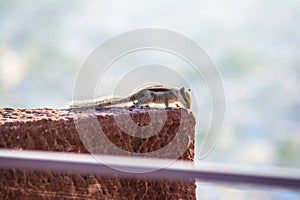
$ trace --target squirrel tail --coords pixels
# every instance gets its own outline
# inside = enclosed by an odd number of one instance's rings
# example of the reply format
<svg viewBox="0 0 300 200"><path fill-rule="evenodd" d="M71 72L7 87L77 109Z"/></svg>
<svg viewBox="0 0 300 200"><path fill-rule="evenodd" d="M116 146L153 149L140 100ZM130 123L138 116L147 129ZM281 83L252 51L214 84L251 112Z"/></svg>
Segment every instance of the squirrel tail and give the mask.
<svg viewBox="0 0 300 200"><path fill-rule="evenodd" d="M107 108L124 104L129 103L131 98L130 97L126 98L118 97L112 97L108 96L110 97L103 97L98 99L90 100L77 101L71 102L66 105L66 108L78 109L85 108L94 108L92 107L99 108Z"/></svg>
<svg viewBox="0 0 300 200"><path fill-rule="evenodd" d="M111 98L106 98L102 100L100 99L95 101L95 107L98 108L108 108L113 107L124 106L124 104L128 104L130 102L131 98L129 97L125 98L119 97L109 97Z"/></svg>
<svg viewBox="0 0 300 200"><path fill-rule="evenodd" d="M68 102L65 107L67 109L86 108L91 108L95 106L95 102L91 100L84 100L80 101L76 101Z"/></svg>

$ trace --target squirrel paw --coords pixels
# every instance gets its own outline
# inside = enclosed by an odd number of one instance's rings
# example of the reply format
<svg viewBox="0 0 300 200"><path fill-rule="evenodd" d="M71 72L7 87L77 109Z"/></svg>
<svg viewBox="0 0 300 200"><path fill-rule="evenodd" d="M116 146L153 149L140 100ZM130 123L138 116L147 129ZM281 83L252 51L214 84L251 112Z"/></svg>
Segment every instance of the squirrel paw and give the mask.
<svg viewBox="0 0 300 200"><path fill-rule="evenodd" d="M151 108L147 105L145 106L141 106L138 108L143 109L147 109Z"/></svg>

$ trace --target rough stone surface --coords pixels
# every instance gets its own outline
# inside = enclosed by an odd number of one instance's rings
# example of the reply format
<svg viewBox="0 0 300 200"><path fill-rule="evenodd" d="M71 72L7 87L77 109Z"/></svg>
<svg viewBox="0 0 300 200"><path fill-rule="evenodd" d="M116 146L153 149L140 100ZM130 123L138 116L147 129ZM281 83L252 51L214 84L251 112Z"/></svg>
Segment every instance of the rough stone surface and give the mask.
<svg viewBox="0 0 300 200"><path fill-rule="evenodd" d="M142 156L179 159L193 161L194 151L195 117L185 109L160 110L156 109L112 109L76 111L52 109L22 109L2 108L0 112L0 148L68 152L109 154L113 155ZM104 177L87 174L76 174L52 172L42 172L26 170L6 169L0 169L0 199L195 199L195 181L164 181L141 179L128 179L116 177ZM99 129L103 134L99 139ZM166 147L168 151L158 151ZM116 147L122 151L115 151Z"/></svg>

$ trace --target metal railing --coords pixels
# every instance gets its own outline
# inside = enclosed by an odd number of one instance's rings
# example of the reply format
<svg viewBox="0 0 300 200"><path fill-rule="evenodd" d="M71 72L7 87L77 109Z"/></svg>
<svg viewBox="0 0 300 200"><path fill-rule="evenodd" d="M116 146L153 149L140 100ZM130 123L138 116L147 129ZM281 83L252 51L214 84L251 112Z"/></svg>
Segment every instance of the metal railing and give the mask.
<svg viewBox="0 0 300 200"><path fill-rule="evenodd" d="M195 165L191 162L174 160L146 158L109 156L105 155L78 154L74 153L45 152L35 151L23 151L0 149L0 168L8 168L57 171L61 172L84 173L107 176L116 176L131 178L143 178L177 180L193 180L209 182L219 182L237 184L250 184L274 187L280 187L300 190L300 170L294 170L281 168L273 169L267 169L258 171L249 168L245 169L229 166L204 163Z"/></svg>

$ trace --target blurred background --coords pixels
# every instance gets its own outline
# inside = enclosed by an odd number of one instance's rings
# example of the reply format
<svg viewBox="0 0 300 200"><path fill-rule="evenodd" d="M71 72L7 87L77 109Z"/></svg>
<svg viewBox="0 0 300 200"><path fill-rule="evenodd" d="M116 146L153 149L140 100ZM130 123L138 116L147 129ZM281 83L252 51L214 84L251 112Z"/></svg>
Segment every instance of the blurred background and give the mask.
<svg viewBox="0 0 300 200"><path fill-rule="evenodd" d="M294 0L281 1L273 0L260 1L256 0L247 0L242 2L234 0L220 1L144 1L98 1L68 0L56 1L49 0L39 1L28 0L24 1L8 1L0 0L0 107L48 107L53 108L62 107L72 99L74 84L81 65L95 47L114 36L130 30L147 27L169 29L185 35L196 42L204 48L217 67L222 77L226 96L226 118L222 136L213 151L204 159L197 162L210 162L235 165L260 169L276 167L300 168L300 54L300 1ZM202 199L300 199L300 193L295 191L243 186L234 186L198 183L198 196ZM209 109L202 112L211 102L205 96L197 109L201 117L206 118L200 113L208 113ZM196 137L201 138L201 129ZM188 67L184 70L189 74ZM110 72L117 77L116 72Z"/></svg>

